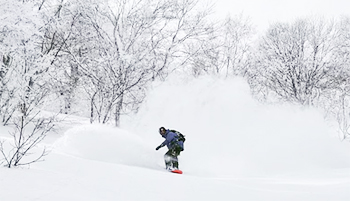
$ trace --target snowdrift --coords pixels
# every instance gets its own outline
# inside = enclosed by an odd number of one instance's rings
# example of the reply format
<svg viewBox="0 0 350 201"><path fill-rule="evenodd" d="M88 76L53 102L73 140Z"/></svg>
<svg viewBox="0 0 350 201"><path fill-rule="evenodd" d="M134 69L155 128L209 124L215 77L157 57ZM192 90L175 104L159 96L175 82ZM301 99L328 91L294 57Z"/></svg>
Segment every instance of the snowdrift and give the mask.
<svg viewBox="0 0 350 201"><path fill-rule="evenodd" d="M84 125L75 127L66 131L63 137L60 138L54 145L54 151L57 153L61 153L86 159L119 164L152 168L159 168L156 161L159 160L152 149L145 144L140 137L126 131L106 125L93 124L91 125Z"/></svg>

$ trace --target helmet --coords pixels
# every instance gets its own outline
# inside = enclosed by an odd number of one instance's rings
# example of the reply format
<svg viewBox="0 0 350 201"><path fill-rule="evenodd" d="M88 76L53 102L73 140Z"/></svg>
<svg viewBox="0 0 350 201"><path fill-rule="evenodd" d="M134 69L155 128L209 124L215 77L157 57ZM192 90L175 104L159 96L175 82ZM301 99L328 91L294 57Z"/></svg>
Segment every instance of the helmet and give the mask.
<svg viewBox="0 0 350 201"><path fill-rule="evenodd" d="M159 133L162 135L164 135L166 133L166 129L164 127L160 127L159 129Z"/></svg>

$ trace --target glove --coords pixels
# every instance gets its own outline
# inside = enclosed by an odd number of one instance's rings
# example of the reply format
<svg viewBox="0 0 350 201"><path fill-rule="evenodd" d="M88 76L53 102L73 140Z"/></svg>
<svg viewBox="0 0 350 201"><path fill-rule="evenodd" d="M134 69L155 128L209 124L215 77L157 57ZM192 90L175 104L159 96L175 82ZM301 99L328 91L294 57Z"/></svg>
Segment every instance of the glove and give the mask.
<svg viewBox="0 0 350 201"><path fill-rule="evenodd" d="M155 148L157 149L155 150L159 150L162 146L159 146Z"/></svg>

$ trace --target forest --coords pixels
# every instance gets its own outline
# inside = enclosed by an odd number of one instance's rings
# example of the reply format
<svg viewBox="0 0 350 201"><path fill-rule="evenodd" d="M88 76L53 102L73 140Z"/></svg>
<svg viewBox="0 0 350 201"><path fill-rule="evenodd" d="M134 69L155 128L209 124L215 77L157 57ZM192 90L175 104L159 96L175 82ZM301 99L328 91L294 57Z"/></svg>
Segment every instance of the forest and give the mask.
<svg viewBox="0 0 350 201"><path fill-rule="evenodd" d="M49 116L41 114L45 111L49 111L53 114L66 114L78 115L90 118L90 122L109 123L119 126L122 115L136 112L146 97L146 91L152 82L165 80L171 74L181 74L195 79L203 75L217 76L221 80L239 76L246 80L255 99L265 104L294 104L303 107L315 107L322 110L326 119L335 120L341 132L341 140L347 141L350 137L350 17L344 16L334 19L319 17L300 18L291 22L279 22L271 24L264 33L257 34L248 16L240 14L218 20L213 18L213 5L205 5L198 0L69 0L0 0L0 118L2 126L13 125L14 151L8 156L0 142L0 150L8 166L16 166L32 147L37 145L55 125L55 115ZM29 134L24 132L25 128L31 128Z"/></svg>

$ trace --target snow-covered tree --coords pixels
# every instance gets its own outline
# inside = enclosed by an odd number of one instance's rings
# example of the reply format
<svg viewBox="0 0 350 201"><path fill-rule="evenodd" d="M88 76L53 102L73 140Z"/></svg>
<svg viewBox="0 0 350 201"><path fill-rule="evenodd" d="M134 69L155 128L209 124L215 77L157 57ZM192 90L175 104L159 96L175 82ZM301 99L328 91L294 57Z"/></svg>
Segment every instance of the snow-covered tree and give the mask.
<svg viewBox="0 0 350 201"><path fill-rule="evenodd" d="M49 81L48 73L52 70L48 62L51 58L42 54L42 49L40 43L42 39L41 29L44 25L43 21L35 1L11 1L11 2L0 0L0 11L2 14L0 17L0 51L2 56L1 69L1 81L0 108L3 124L7 124L14 125L14 130L11 134L13 138L12 148L9 148L4 140L0 144L0 150L5 160L8 167L26 164L39 160L46 153L45 149L36 159L22 163L24 159L32 150L46 135L53 125L51 120L47 121L47 118L39 116L40 111L40 107L50 91L46 86Z"/></svg>
<svg viewBox="0 0 350 201"><path fill-rule="evenodd" d="M271 26L264 37L260 41L258 53L256 56L256 62L251 70L256 72L254 79L259 82L254 86L260 86L267 89L274 94L278 98L282 100L299 103L305 105L313 104L326 89L332 88L331 82L333 72L339 67L344 65L344 61L338 59L338 54L337 50L339 47L336 39L340 37L340 32L334 21L327 21L322 19L312 20L302 19L291 23L277 23Z"/></svg>
<svg viewBox="0 0 350 201"><path fill-rule="evenodd" d="M134 1L117 1L91 0L87 1L76 0L67 2L59 1L51 1L51 5L56 2L53 27L48 30L45 45L47 50L54 52L55 59L52 64L64 67L65 75L79 80L80 88L84 88L87 96L90 101L90 115L91 121L107 122L114 116L115 125L119 124L120 115L124 109L136 109L138 104L143 98L143 92L148 83L160 76L166 76L174 64L180 64L186 59L181 47L188 41L197 39L206 33L206 18L208 13L195 10L198 2L194 0L178 1L161 0L155 1L146 0Z"/></svg>
<svg viewBox="0 0 350 201"><path fill-rule="evenodd" d="M330 80L328 90L323 92L321 101L319 103L322 108L324 108L327 113L327 117L335 118L338 123L339 127L339 132L343 139L350 138L350 72L350 17L342 17L337 25L339 33L339 37L335 39L337 46L334 51L336 56L333 61L335 64Z"/></svg>
<svg viewBox="0 0 350 201"><path fill-rule="evenodd" d="M43 25L40 14L35 8L34 4L30 2L24 3L20 1L14 1L10 2L6 1L2 1L1 4L2 14L0 18L1 23L0 28L0 54L2 57L0 78L1 84L1 112L3 123L6 124L12 114L17 109L19 99L18 94L25 92L30 93L31 90L36 87L40 87L44 85L47 77L44 75L50 70L46 62L46 58L42 55L39 43L41 39L41 35L40 30Z"/></svg>
<svg viewBox="0 0 350 201"><path fill-rule="evenodd" d="M189 46L187 49L189 49L188 53L190 55L190 65L193 75L196 76L206 73L213 74L221 74L226 76L233 75L245 76L248 66L248 56L250 52L250 47L253 34L253 27L250 25L249 20L242 15L238 15L234 17L227 17L223 22L219 22L212 26L210 34L207 34L206 38L197 41Z"/></svg>

